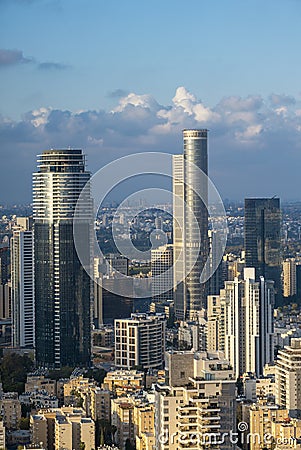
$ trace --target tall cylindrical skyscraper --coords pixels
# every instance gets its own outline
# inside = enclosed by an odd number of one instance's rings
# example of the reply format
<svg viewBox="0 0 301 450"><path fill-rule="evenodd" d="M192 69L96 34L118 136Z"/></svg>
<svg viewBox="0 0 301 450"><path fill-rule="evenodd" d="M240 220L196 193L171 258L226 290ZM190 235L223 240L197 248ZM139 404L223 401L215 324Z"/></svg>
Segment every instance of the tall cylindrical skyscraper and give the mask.
<svg viewBox="0 0 301 450"><path fill-rule="evenodd" d="M33 211L34 227L35 285L36 359L38 365L44 367L81 366L90 364L90 343L91 327L90 322L91 292L91 283L90 278L81 264L77 255L73 238L73 217L77 201L82 190L90 178L90 173L85 170L85 158L81 150L68 149L44 151L38 158L38 171L33 176ZM87 198L86 218L81 225L81 229L83 241L87 247L87 254L90 254L91 243L91 223L92 203L91 198Z"/></svg>
<svg viewBox="0 0 301 450"><path fill-rule="evenodd" d="M199 282L208 254L208 213L206 205L208 201L208 186L207 179L208 169L207 130L185 129L183 133L183 139L184 151L183 155L174 155L173 180L174 204L174 263L175 285L180 279L184 279L177 288L175 302L176 314L178 318L194 318L201 309L206 306L207 292L207 284ZM202 177L200 170L204 173Z"/></svg>

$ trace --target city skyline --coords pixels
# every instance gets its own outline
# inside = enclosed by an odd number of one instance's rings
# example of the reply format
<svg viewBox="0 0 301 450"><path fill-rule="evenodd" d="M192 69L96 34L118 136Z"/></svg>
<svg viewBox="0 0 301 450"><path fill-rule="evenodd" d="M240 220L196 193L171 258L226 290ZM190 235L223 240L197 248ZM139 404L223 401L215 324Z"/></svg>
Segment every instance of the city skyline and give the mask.
<svg viewBox="0 0 301 450"><path fill-rule="evenodd" d="M249 450L301 450L301 206L300 185L301 147L301 63L299 56L301 0L285 0L172 1L36 0L0 0L0 212L0 449L37 448L44 450L179 450L184 449Z"/></svg>

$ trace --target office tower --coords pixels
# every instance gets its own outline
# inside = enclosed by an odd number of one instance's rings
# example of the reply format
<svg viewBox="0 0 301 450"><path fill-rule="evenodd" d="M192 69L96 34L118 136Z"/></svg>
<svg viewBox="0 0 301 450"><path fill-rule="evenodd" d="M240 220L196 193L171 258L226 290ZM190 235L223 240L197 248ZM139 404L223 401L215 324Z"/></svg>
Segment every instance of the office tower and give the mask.
<svg viewBox="0 0 301 450"><path fill-rule="evenodd" d="M246 372L250 372L254 373L258 376L262 374L265 364L272 362L274 357L273 332L274 283L261 277L259 282L255 281L255 268L246 268L244 271L244 280L239 280L229 281L225 282L225 289L220 292L220 302L221 312L219 332L219 350L224 351L226 357L233 366L236 378Z"/></svg>
<svg viewBox="0 0 301 450"><path fill-rule="evenodd" d="M195 319L201 309L206 306L207 292L207 285L200 282L200 277L208 255L208 212L203 199L207 203L208 189L206 177L201 177L199 169L207 175L208 171L207 150L207 130L183 130L183 137L184 151L183 155L173 155L173 187L174 249L174 283L176 288L175 303L176 316L180 319Z"/></svg>
<svg viewBox="0 0 301 450"><path fill-rule="evenodd" d="M256 271L256 281L262 276L267 280L273 280L275 283L276 304L281 298L281 248L280 225L281 219L280 206L280 202L279 198L250 198L245 200L245 255L246 267L254 267Z"/></svg>
<svg viewBox="0 0 301 450"><path fill-rule="evenodd" d="M301 418L301 382L300 384L301 376L301 338L292 338L290 346L285 346L284 350L279 350L276 363L276 375L275 379L276 387L276 403L282 407L288 409L290 417Z"/></svg>
<svg viewBox="0 0 301 450"><path fill-rule="evenodd" d="M225 434L226 438L222 439L223 433L236 432L236 391L234 374L229 363L220 352L200 352L195 354L187 352L168 352L166 356L168 378L166 384L157 384L155 388L155 422L156 450L200 449L211 448L234 449L234 443L229 439L229 435Z"/></svg>
<svg viewBox="0 0 301 450"><path fill-rule="evenodd" d="M81 263L77 254L73 238L73 221L76 204L82 190L90 178L90 173L85 170L85 158L81 150L69 149L44 151L38 158L38 170L33 176L33 208L34 230L35 278L36 354L37 364L44 367L79 366L86 366L90 364L90 348L91 334L90 313L91 301L90 278ZM90 265L92 203L89 191L85 195L86 205L82 222L77 224L80 229L82 249L85 253L86 264Z"/></svg>
<svg viewBox="0 0 301 450"><path fill-rule="evenodd" d="M35 306L34 283L34 239L29 218L17 218L16 225L13 230L13 235L11 239L11 273L12 295L12 342L14 347L34 347L35 343Z"/></svg>
<svg viewBox="0 0 301 450"><path fill-rule="evenodd" d="M283 296L285 297L289 297L295 295L296 295L297 291L296 268L296 261L294 258L290 258L283 261L282 265L283 285Z"/></svg>
<svg viewBox="0 0 301 450"><path fill-rule="evenodd" d="M139 366L144 369L157 368L162 368L164 359L165 345L165 333L166 323L165 316L160 314L154 315L141 314L132 314L130 319L115 320L115 363L117 367L128 369Z"/></svg>
<svg viewBox="0 0 301 450"><path fill-rule="evenodd" d="M107 263L107 272L106 270L107 275L112 276L120 276L120 274L126 275L127 277L128 273L128 267L129 259L119 254L109 254L105 259Z"/></svg>
<svg viewBox="0 0 301 450"><path fill-rule="evenodd" d="M217 244L213 246L213 241L216 233L217 236L217 232L212 230L208 230L208 241L210 250L210 269L213 274L208 281L208 295L218 295L220 291L224 286L223 265L223 261L220 261L221 248L220 247L221 245L216 238ZM216 270L213 269L217 266Z"/></svg>
<svg viewBox="0 0 301 450"><path fill-rule="evenodd" d="M8 282L9 278L9 249L8 244L9 243L5 242L1 244L0 245L0 284L4 285Z"/></svg>
<svg viewBox="0 0 301 450"><path fill-rule="evenodd" d="M128 259L120 255L111 254L101 262L98 257L94 259L94 308L93 319L95 327L98 328L105 324L113 324L115 319L129 318L133 310L133 293L134 287L132 278L122 278L121 274L128 275ZM119 295L114 292L123 292L123 295Z"/></svg>
<svg viewBox="0 0 301 450"><path fill-rule="evenodd" d="M162 246L151 250L151 261L152 283L152 297L153 301L160 303L173 300L173 248L170 244L166 246Z"/></svg>

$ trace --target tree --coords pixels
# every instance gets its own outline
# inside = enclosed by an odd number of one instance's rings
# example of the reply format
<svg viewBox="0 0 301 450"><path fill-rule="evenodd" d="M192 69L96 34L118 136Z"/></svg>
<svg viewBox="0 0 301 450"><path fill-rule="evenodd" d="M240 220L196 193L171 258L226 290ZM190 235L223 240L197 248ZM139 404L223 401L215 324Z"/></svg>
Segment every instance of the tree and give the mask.
<svg viewBox="0 0 301 450"><path fill-rule="evenodd" d="M85 374L88 378L93 379L100 384L102 383L106 375L106 371L103 369L94 368L92 369L87 370L86 374Z"/></svg>
<svg viewBox="0 0 301 450"><path fill-rule="evenodd" d="M3 386L3 390L7 392L17 392L20 394L24 391L27 375L33 368L33 361L26 355L21 355L14 353L8 353L3 356L1 363L0 370L1 378Z"/></svg>
<svg viewBox="0 0 301 450"><path fill-rule="evenodd" d="M50 378L56 380L56 381L62 378L69 378L72 373L74 369L74 368L67 366L65 366L59 369L53 370L51 370L48 375L49 377Z"/></svg>
<svg viewBox="0 0 301 450"><path fill-rule="evenodd" d="M129 438L126 440L125 446L125 450L135 450L135 448L131 442Z"/></svg>
<svg viewBox="0 0 301 450"><path fill-rule="evenodd" d="M19 428L22 430L29 430L30 428L30 421L29 417L22 417L19 422Z"/></svg>

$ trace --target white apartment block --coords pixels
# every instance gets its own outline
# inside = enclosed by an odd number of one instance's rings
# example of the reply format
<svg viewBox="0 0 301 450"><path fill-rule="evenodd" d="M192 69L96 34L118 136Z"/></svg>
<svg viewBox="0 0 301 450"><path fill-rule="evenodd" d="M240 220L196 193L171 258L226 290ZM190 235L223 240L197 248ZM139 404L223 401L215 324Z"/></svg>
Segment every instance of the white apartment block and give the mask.
<svg viewBox="0 0 301 450"><path fill-rule="evenodd" d="M29 228L29 218L17 218L17 224L13 231L13 235L11 241L11 271L12 293L12 323L13 327L12 332L13 346L18 347L33 347L35 344L35 306L34 283L34 249L33 232Z"/></svg>
<svg viewBox="0 0 301 450"><path fill-rule="evenodd" d="M301 338L297 339L291 339L291 346L286 346L284 349L279 351L276 363L276 375L275 379L276 389L276 403L282 407L288 409L290 417L301 418Z"/></svg>
<svg viewBox="0 0 301 450"><path fill-rule="evenodd" d="M169 300L173 300L173 247L170 245L166 246L162 246L151 250L151 261L152 283L152 297L155 302L165 302Z"/></svg>
<svg viewBox="0 0 301 450"><path fill-rule="evenodd" d="M129 369L136 367L140 367L144 369L155 368L161 368L164 360L165 344L165 332L166 324L165 315L160 314L152 315L141 313L137 314L132 314L130 319L115 319L115 365L120 368Z"/></svg>
<svg viewBox="0 0 301 450"><path fill-rule="evenodd" d="M219 322L219 350L224 351L226 357L230 362L234 369L236 377L248 372L255 373L258 377L262 372L265 364L272 362L274 357L273 322L274 290L274 283L261 277L259 282L255 282L255 269L247 267L244 271L244 279L240 281L237 277L232 281L225 281L225 287L220 293L220 300L221 314Z"/></svg>

